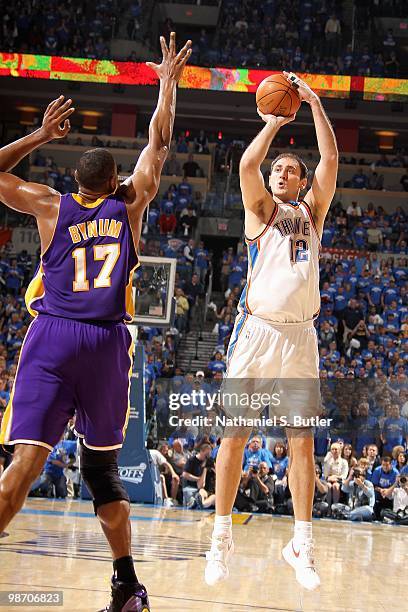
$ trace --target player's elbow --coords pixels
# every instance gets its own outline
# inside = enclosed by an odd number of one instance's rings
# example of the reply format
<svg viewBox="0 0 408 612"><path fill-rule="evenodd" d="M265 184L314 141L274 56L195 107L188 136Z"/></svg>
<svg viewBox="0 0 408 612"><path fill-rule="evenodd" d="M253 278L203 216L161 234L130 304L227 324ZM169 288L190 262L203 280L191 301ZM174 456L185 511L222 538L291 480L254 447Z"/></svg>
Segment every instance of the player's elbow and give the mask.
<svg viewBox="0 0 408 612"><path fill-rule="evenodd" d="M259 168L259 164L256 163L251 157L247 156L244 154L241 159L240 162L239 166L240 174Z"/></svg>
<svg viewBox="0 0 408 612"><path fill-rule="evenodd" d="M339 155L337 146L336 142L334 142L333 147L328 156L328 159L329 163L334 164L338 164Z"/></svg>

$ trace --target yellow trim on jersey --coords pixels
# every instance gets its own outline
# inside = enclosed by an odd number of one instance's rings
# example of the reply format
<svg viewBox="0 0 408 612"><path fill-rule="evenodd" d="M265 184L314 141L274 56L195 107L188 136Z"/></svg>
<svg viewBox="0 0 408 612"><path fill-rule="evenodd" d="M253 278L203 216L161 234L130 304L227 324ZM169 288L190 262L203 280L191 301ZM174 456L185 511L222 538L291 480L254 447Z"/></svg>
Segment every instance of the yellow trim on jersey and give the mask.
<svg viewBox="0 0 408 612"><path fill-rule="evenodd" d="M133 366L133 357L135 348L135 344L132 340L128 351L130 359L130 366L128 374L128 406L125 419L125 423L122 429L123 437L123 441L124 441L126 434L130 413L130 397L131 381Z"/></svg>
<svg viewBox="0 0 408 612"><path fill-rule="evenodd" d="M86 202L83 198L83 197L78 194L76 194L72 193L71 195L76 202L82 206L90 209L95 208L98 206L112 194L110 193L102 196L96 200L92 202Z"/></svg>
<svg viewBox="0 0 408 612"><path fill-rule="evenodd" d="M50 451L54 450L52 446L44 442L36 440L28 439L19 439L4 443L6 446L10 445L10 446L18 444L24 444L38 446L45 448L49 451Z"/></svg>
<svg viewBox="0 0 408 612"><path fill-rule="evenodd" d="M43 269L42 260L41 260L39 268L36 274L30 282L26 292L25 299L26 305L29 312L31 316L36 317L38 313L31 305L35 300L43 298L45 294L45 289L44 284L42 279L44 274Z"/></svg>
<svg viewBox="0 0 408 612"><path fill-rule="evenodd" d="M30 324L28 328L21 347L20 354L17 366L13 385L8 404L1 423L0 434L0 444L6 444L6 445L10 443L8 439L10 435L11 431L12 420L13 412L13 400L20 362L22 357L24 346L30 330L34 322L34 319Z"/></svg>
<svg viewBox="0 0 408 612"><path fill-rule="evenodd" d="M9 401L5 411L3 417L1 424L0 433L0 444L7 444L6 440L8 439L10 435L12 418L13 408L12 404L14 393L14 385L9 400Z"/></svg>
<svg viewBox="0 0 408 612"><path fill-rule="evenodd" d="M132 321L127 320L124 322L129 323L133 321L135 314L135 306L133 298L133 276L137 268L140 267L140 262L138 261L134 268L130 270L129 276L129 280L125 290L125 305L126 315L130 316Z"/></svg>

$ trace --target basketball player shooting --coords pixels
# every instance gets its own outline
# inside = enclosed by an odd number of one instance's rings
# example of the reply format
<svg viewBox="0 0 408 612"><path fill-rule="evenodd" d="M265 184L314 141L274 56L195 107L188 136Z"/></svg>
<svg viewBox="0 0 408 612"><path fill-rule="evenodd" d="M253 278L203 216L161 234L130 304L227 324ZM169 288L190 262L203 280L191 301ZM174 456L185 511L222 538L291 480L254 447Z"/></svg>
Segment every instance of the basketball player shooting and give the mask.
<svg viewBox="0 0 408 612"><path fill-rule="evenodd" d="M318 96L301 80L292 74L284 73L289 82L297 87L300 99L311 106L320 156L311 187L302 201L298 195L307 186L307 167L300 157L291 153L282 153L271 163L270 192L265 188L261 167L275 136L282 127L295 119L295 115L284 117L259 113L265 125L244 153L240 163L240 180L245 211L245 231L250 265L247 282L241 297L238 314L228 350L226 383L230 379L301 379L318 388L319 366L317 337L313 322L320 309L319 280L319 247L325 218L335 192L338 163L338 154L335 135ZM289 484L292 495L295 521L293 537L282 551L285 560L295 569L297 581L305 588L313 590L321 584L315 567L312 534L312 508L314 489L314 471L313 440L311 428L286 428L290 455ZM205 577L207 584L213 585L229 577L228 560L233 551L231 515L241 475L243 454L251 429L237 427L232 435L224 434L216 462L216 512L211 549L207 554ZM319 413L318 400L313 399L315 415Z"/></svg>
<svg viewBox="0 0 408 612"><path fill-rule="evenodd" d="M94 508L110 546L113 558L112 599L106 611L148 612L150 608L146 589L137 579L131 554L130 500L118 474L118 453L122 446L128 419L128 396L132 363L132 343L130 334L124 322L133 319L132 276L138 263L137 250L140 237L143 213L158 191L161 172L170 147L175 114L176 87L191 52L191 40L177 53L174 33L171 33L169 47L161 37L162 59L160 64L148 63L161 80L158 103L150 123L148 144L140 155L132 175L119 186L116 163L108 149L93 149L85 152L78 161L75 174L79 193L62 195L48 186L24 181L9 173L24 156L51 140L65 137L70 129L69 118L74 111L71 100L62 96L50 103L38 130L0 150L0 200L14 210L36 217L41 243L41 265L27 291L26 304L33 317L22 348L11 398L2 422L0 443L15 446L14 459L0 479L0 534L22 507L32 484L38 477L49 453L60 439L69 420L76 410L76 429L81 441L81 469L83 478L93 498Z"/></svg>

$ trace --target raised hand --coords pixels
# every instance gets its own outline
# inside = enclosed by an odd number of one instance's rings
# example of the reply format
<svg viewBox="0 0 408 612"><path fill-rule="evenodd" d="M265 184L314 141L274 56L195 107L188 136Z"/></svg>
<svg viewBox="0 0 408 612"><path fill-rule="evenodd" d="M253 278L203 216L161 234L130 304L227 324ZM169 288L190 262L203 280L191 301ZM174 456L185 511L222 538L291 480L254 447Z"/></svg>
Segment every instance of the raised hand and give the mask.
<svg viewBox="0 0 408 612"><path fill-rule="evenodd" d="M301 79L294 74L289 72L283 71L284 76L288 81L297 91L301 100L310 103L315 100L318 99L318 95ZM295 80L292 78L295 77Z"/></svg>
<svg viewBox="0 0 408 612"><path fill-rule="evenodd" d="M69 118L75 110L75 108L71 107L72 101L71 99L64 101L64 97L62 94L61 96L49 104L44 114L42 125L40 129L48 140L57 139L65 137L69 131L71 126L70 123Z"/></svg>
<svg viewBox="0 0 408 612"><path fill-rule="evenodd" d="M192 51L191 48L192 41L188 40L182 49L176 54L176 37L175 32L171 32L169 46L167 45L164 37L160 37L160 42L163 56L160 65L152 62L145 62L149 67L153 69L161 80L169 80L177 82L180 80L184 67L190 56Z"/></svg>

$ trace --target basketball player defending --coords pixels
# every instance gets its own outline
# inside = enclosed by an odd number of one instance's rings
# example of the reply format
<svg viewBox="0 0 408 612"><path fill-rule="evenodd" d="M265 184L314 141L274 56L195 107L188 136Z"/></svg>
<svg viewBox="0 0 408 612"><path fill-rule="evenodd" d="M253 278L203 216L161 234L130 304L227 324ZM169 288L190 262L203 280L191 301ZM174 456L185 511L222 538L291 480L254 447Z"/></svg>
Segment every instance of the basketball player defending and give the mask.
<svg viewBox="0 0 408 612"><path fill-rule="evenodd" d="M76 410L76 430L81 439L81 467L83 478L93 498L95 511L112 551L114 571L109 612L129 611L146 612L150 610L147 592L137 579L131 554L130 504L127 493L118 475L118 454L123 442L128 418L128 395L132 362L132 340L124 321L132 318L132 275L138 263L137 250L140 237L143 212L158 190L162 168L170 147L175 113L176 87L191 51L191 40L176 54L175 34L171 33L169 46L161 39L163 58L160 64L147 63L161 79L158 103L149 127L149 142L140 155L133 174L119 186L116 163L108 149L93 149L85 152L78 161L75 175L79 193L62 195L45 185L26 182L8 172L27 154L53 139L65 137L70 128L71 100L64 101L63 95L48 106L40 129L0 150L0 200L15 210L33 215L37 221L41 244L41 265L27 291L26 300L29 311L35 317L28 330L21 353L11 398L2 422L0 443L15 446L14 459L0 479L0 534L22 506L31 486L40 473L49 453L60 439L67 423Z"/></svg>
<svg viewBox="0 0 408 612"><path fill-rule="evenodd" d="M244 153L240 163L240 179L245 211L245 230L250 263L247 284L241 297L239 310L228 351L227 379L238 378L280 379L288 378L319 379L317 336L312 322L319 312L319 248L325 217L335 192L338 163L338 153L334 133L318 96L301 80L293 76L301 99L311 105L320 155L311 188L302 202L298 193L307 186L307 168L299 157L290 153L282 153L272 162L270 184L272 195L265 189L261 166L279 129L296 118L259 114L266 124ZM319 586L320 580L315 568L312 537L312 506L314 487L313 437L310 429L295 430L287 429L290 458L289 483L293 501L295 521L294 536L283 550L284 559L295 569L297 581L311 591ZM222 440L216 463L216 513L211 550L207 553L206 584L213 585L228 577L228 559L232 552L231 514L241 475L243 453L250 430L244 428Z"/></svg>

